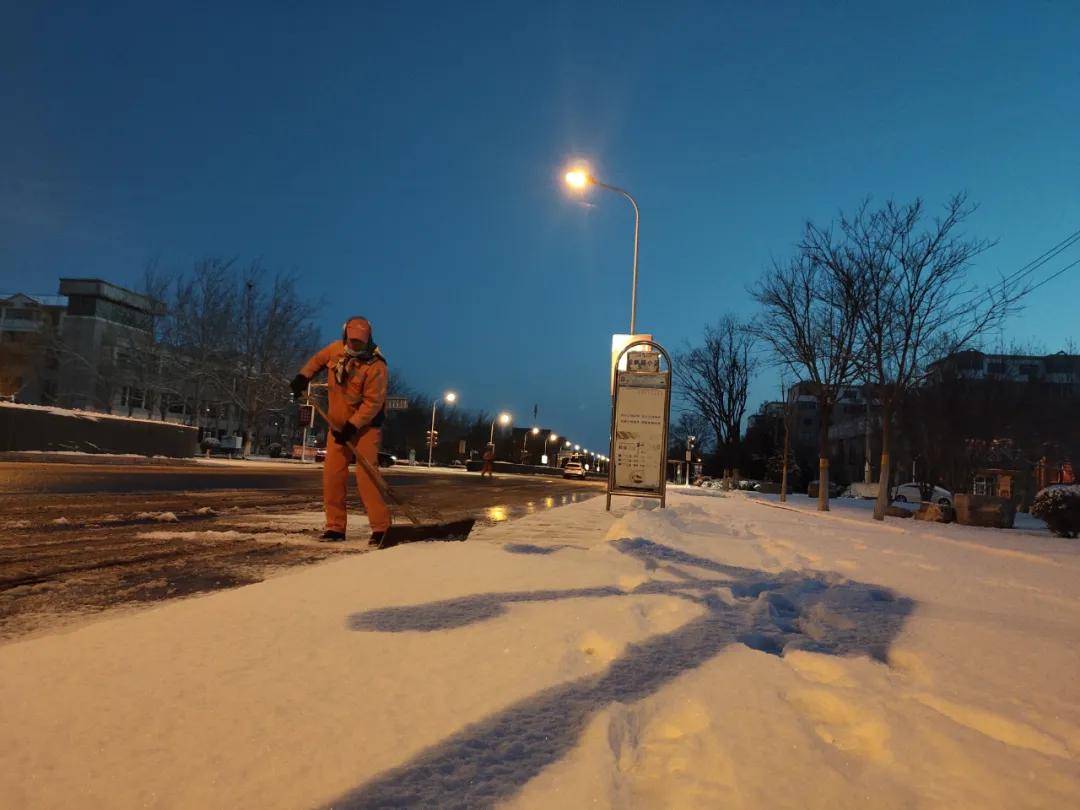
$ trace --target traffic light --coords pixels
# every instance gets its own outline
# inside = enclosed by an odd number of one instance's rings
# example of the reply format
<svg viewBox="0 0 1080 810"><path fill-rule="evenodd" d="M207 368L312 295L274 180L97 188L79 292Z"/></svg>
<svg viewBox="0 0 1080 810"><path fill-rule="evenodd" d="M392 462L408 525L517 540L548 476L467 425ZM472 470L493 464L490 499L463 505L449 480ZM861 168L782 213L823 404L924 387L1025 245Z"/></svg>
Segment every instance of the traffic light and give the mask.
<svg viewBox="0 0 1080 810"><path fill-rule="evenodd" d="M301 428L310 428L314 426L315 410L314 405L300 405L298 412L298 426Z"/></svg>
<svg viewBox="0 0 1080 810"><path fill-rule="evenodd" d="M429 430L425 432L428 446L431 447L438 445L438 430Z"/></svg>

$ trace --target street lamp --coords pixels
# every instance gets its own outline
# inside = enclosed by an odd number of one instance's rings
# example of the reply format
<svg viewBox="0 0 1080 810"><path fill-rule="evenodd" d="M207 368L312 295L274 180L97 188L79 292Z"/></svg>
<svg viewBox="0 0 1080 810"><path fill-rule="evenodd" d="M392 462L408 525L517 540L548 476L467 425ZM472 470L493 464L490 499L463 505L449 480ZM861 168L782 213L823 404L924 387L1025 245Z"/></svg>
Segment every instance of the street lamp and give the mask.
<svg viewBox="0 0 1080 810"><path fill-rule="evenodd" d="M585 168L577 167L566 172L564 180L570 188L576 191L583 191L588 185L594 185L624 196L632 205L635 217L634 235L632 285L631 296L631 309L629 334L635 334L636 312L636 293L638 274L639 209L636 201L630 193L623 189L601 182L591 175Z"/></svg>
<svg viewBox="0 0 1080 810"><path fill-rule="evenodd" d="M503 412L491 423L491 432L489 441L489 445L494 443L494 431L496 422L504 426L508 424L511 420L511 416L509 413Z"/></svg>
<svg viewBox="0 0 1080 810"><path fill-rule="evenodd" d="M534 426L530 431L526 431L523 439L523 443L522 464L526 463L527 459L527 440L530 433L533 435L538 435L540 431L539 428Z"/></svg>
<svg viewBox="0 0 1080 810"><path fill-rule="evenodd" d="M433 400L431 427L428 438L429 450L429 454L428 467L433 466L433 449L435 442L435 428L436 408L438 400ZM448 403L452 404L457 400L457 395L453 392L447 392L444 396L444 400Z"/></svg>
<svg viewBox="0 0 1080 810"><path fill-rule="evenodd" d="M549 455L549 463L550 461L550 455L548 452L548 446L551 441L556 441L560 438L557 434L553 433L549 433L549 436L545 440L544 447L544 451L545 455ZM555 466L557 465L551 464L548 466Z"/></svg>

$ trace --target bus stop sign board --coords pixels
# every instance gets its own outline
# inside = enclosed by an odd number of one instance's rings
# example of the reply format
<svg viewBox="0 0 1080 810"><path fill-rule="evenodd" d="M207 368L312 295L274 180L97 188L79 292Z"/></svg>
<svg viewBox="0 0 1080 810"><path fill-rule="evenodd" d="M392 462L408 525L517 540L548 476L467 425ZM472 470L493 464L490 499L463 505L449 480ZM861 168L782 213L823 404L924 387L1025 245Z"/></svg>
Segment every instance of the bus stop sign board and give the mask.
<svg viewBox="0 0 1080 810"><path fill-rule="evenodd" d="M665 507L666 495L666 455L669 420L671 377L670 359L662 347L650 340L628 345L622 353L647 345L652 350L647 360L638 353L637 363L628 363L626 371L616 371L612 405L611 449L607 501L609 510L612 494L658 498ZM662 371L658 368L661 353L667 362L667 369Z"/></svg>

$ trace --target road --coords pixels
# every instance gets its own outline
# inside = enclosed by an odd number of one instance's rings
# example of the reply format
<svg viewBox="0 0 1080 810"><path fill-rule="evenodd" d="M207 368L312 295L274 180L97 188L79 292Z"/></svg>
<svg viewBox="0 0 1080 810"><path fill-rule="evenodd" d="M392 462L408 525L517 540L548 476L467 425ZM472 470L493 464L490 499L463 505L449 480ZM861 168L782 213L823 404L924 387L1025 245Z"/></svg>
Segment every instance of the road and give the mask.
<svg viewBox="0 0 1080 810"><path fill-rule="evenodd" d="M316 541L321 528L321 472L320 467L267 462L180 466L176 465L0 462L0 642L76 623L102 613L257 582L292 566L317 562L339 554L368 553L366 524L354 528L347 543L327 544ZM451 519L470 516L489 524L592 497L602 492L603 484L507 474L486 480L464 472L386 469L387 482L421 509L433 509ZM350 514L363 514L359 499L350 491Z"/></svg>

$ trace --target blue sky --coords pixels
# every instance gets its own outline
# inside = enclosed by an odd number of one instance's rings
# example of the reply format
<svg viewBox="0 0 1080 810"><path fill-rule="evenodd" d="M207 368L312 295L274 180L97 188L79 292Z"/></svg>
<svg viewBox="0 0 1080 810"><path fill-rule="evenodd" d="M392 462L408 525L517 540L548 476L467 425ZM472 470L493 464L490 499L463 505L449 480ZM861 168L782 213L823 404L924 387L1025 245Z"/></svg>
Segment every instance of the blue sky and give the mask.
<svg viewBox="0 0 1080 810"><path fill-rule="evenodd" d="M541 423L597 449L607 444L609 337L628 326L632 215L624 200L602 192L577 201L561 189L562 169L571 158L587 158L600 178L632 190L642 208L638 323L674 349L724 313L753 314L747 288L773 257L787 256L805 218L824 220L864 198L924 198L934 207L962 188L981 206L968 231L998 241L973 271L980 281L1014 270L1080 226L1080 5L1070 2L720 4L449 3L185 5L101 2L76 11L40 2L5 12L0 52L0 291L54 292L61 275L88 275L134 285L150 256L180 267L205 254L260 257L270 268L299 271L312 298L327 301L320 323L330 338L348 313L367 314L392 363L415 387L458 390L463 407L510 410L525 424L538 403ZM1037 341L1052 351L1080 338L1080 266L1037 291L1003 338ZM765 371L754 385L751 408L776 389L775 374ZM1047 272L1080 256L1079 247L1045 268Z"/></svg>

